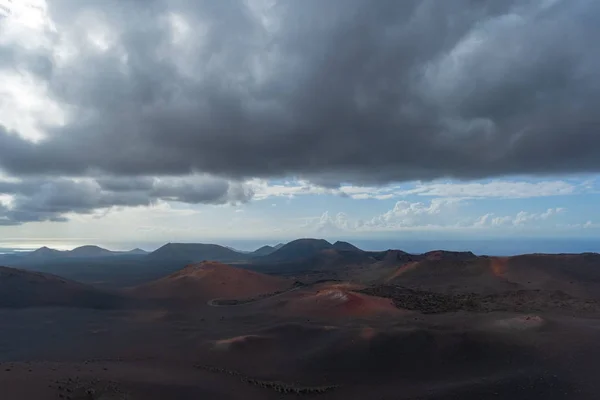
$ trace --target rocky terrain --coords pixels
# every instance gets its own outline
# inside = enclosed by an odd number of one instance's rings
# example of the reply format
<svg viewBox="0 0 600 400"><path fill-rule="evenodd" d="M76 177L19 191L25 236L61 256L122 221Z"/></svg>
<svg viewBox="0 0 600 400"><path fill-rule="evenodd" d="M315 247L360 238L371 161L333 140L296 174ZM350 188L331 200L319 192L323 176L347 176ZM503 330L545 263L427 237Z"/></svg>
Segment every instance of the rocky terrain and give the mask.
<svg viewBox="0 0 600 400"><path fill-rule="evenodd" d="M440 293L429 291L412 289L399 286L383 285L364 289L359 292L374 296L390 298L398 308L418 311L425 314L434 313L444 313L460 311L489 313L495 311L518 312L530 313L528 312L551 311L569 313L577 313L596 314L600 312L600 302L594 299L587 299L577 298L560 291L524 290L516 290L493 294L467 293Z"/></svg>

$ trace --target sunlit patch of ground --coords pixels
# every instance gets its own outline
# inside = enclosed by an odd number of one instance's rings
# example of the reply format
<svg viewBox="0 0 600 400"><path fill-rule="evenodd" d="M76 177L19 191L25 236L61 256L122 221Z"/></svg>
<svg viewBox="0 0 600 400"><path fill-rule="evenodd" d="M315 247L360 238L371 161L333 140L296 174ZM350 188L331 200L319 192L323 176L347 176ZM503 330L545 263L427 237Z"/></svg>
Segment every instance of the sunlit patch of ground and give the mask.
<svg viewBox="0 0 600 400"><path fill-rule="evenodd" d="M410 262L408 263L403 265L396 270L391 276L386 279L386 283L392 281L408 271L413 270L418 267L419 263L420 262Z"/></svg>
<svg viewBox="0 0 600 400"><path fill-rule="evenodd" d="M490 269L494 276L498 277L502 277L507 271L507 266L509 258L507 257L494 257L490 259Z"/></svg>
<svg viewBox="0 0 600 400"><path fill-rule="evenodd" d="M286 312L298 315L335 317L355 316L362 317L386 314L397 314L402 312L396 308L392 300L358 293L348 289L354 286L346 286L338 284L327 286L315 292L306 292L300 293L288 300L285 308Z"/></svg>
<svg viewBox="0 0 600 400"><path fill-rule="evenodd" d="M378 332L372 327L367 326L361 329L360 334L361 339L367 340L367 341L372 339L376 336Z"/></svg>
<svg viewBox="0 0 600 400"><path fill-rule="evenodd" d="M248 270L237 268L217 262L204 262L197 264L192 264L170 275L152 282L138 286L132 289L132 294L138 297L153 299L169 299L188 300L193 304L200 304L205 301L217 298L232 299L243 299L257 296L263 294L285 290L291 287L292 282L285 279Z"/></svg>
<svg viewBox="0 0 600 400"><path fill-rule="evenodd" d="M213 347L215 350L226 351L231 349L234 347L243 347L247 345L251 345L255 343L263 343L270 340L268 337L260 335L244 335L238 336L232 338L217 340L213 343Z"/></svg>
<svg viewBox="0 0 600 400"><path fill-rule="evenodd" d="M524 315L505 319L503 319L493 321L492 326L493 328L497 328L505 330L524 330L537 329L545 325L546 321L541 317L537 315Z"/></svg>

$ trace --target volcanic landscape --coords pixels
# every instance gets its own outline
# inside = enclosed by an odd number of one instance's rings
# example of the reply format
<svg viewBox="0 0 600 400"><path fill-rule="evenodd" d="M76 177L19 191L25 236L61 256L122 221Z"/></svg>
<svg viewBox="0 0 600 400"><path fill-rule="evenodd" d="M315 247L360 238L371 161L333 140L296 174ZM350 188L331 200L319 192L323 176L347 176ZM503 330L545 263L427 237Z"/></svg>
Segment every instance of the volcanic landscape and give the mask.
<svg viewBox="0 0 600 400"><path fill-rule="evenodd" d="M594 399L600 388L597 372L600 368L600 254L531 254L509 257L492 257L465 252L437 251L413 255L400 250L364 251L346 242L331 243L321 239L301 239L244 253L220 245L170 243L149 254L143 251L115 252L89 245L68 252L42 248L29 253L0 255L0 309L0 398L9 400L36 399L276 399L300 397L334 399Z"/></svg>

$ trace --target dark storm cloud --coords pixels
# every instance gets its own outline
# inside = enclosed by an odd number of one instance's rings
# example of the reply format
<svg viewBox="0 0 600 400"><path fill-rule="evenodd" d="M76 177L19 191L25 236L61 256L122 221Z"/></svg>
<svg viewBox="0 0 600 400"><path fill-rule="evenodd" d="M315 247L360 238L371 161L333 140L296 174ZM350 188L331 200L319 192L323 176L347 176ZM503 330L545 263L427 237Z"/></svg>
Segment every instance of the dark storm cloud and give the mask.
<svg viewBox="0 0 600 400"><path fill-rule="evenodd" d="M95 179L102 189L115 192L120 192L137 191L141 190L146 191L152 189L155 181L153 178L147 177L135 177L131 178L103 178Z"/></svg>
<svg viewBox="0 0 600 400"><path fill-rule="evenodd" d="M329 187L344 182L371 183L447 177L476 178L509 174L542 174L600 170L600 78L600 53L594 51L600 32L600 3L592 0L529 0L525 1L459 0L329 0L279 1L262 12L248 7L246 1L64 1L50 1L50 11L58 30L54 41L70 40L80 51L70 64L43 68L52 98L73 108L68 125L48 130L46 140L35 144L0 129L0 166L10 174L94 175L99 173L119 176L182 175L201 172L230 178L300 176ZM194 202L206 199L188 187L151 187L157 195ZM85 36L96 29L95 22L105 27L112 47L106 52L95 50ZM188 22L179 33L176 21L173 14ZM136 188L106 187L116 193ZM269 2L253 1L257 8ZM211 190L223 191L217 183Z"/></svg>
<svg viewBox="0 0 600 400"><path fill-rule="evenodd" d="M63 178L50 180L30 179L19 181L0 181L0 194L12 195L13 199L10 207L0 204L0 225L16 225L27 222L44 221L62 222L67 220L64 215L68 213L89 214L95 211L115 207L126 207L147 206L159 200L177 201L192 204L218 204L247 202L253 195L252 191L240 184L214 178L199 177L168 179L136 178L132 180L120 178L103 178L98 182L91 180L74 180Z"/></svg>

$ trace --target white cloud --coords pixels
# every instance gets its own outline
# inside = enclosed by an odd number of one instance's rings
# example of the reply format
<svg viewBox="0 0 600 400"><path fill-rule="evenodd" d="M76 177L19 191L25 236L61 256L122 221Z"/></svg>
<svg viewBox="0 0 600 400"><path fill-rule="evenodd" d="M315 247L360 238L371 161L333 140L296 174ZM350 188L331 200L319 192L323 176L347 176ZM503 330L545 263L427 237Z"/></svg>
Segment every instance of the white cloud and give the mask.
<svg viewBox="0 0 600 400"><path fill-rule="evenodd" d="M247 185L252 188L255 200L264 200L273 197L283 197L292 198L296 196L309 195L338 194L340 191L325 188L314 185L307 181L299 180L291 182L286 182L282 184L272 184L265 180L259 179L253 179L246 182Z"/></svg>
<svg viewBox="0 0 600 400"><path fill-rule="evenodd" d="M550 208L543 212L536 213L525 211L519 211L516 215L500 216L494 216L494 213L488 213L478 218L473 225L473 227L483 228L486 227L506 227L510 226L517 227L531 226L534 222L542 222L548 220L557 215L564 212L564 208L559 207L555 208Z"/></svg>
<svg viewBox="0 0 600 400"><path fill-rule="evenodd" d="M357 200L372 199L385 200L393 198L398 196L393 192L397 186L385 186L381 187L367 186L354 186L346 185L340 187L339 194L344 195Z"/></svg>
<svg viewBox="0 0 600 400"><path fill-rule="evenodd" d="M511 224L513 218L510 216L505 216L501 217L496 217L492 218L491 223L492 226L502 226L507 224Z"/></svg>
<svg viewBox="0 0 600 400"><path fill-rule="evenodd" d="M53 24L47 12L47 5L45 0L24 0L12 1L2 0L0 3L4 12L5 17L2 21L2 41L18 41L19 44L28 48L36 47L48 44L48 39L45 33L54 29Z"/></svg>
<svg viewBox="0 0 600 400"><path fill-rule="evenodd" d="M489 228L518 229L524 227L535 228L566 210L562 208L550 208L545 211L536 213L532 212L522 211L514 215L502 216L497 216L493 213L487 213L481 216L474 218L467 213L462 199L433 199L429 203L398 201L393 208L366 221L350 218L346 213L341 213L331 216L329 212L325 212L319 217L307 219L302 227L311 230L321 233L344 233L378 232L436 230L477 230Z"/></svg>
<svg viewBox="0 0 600 400"><path fill-rule="evenodd" d="M493 213L488 213L478 218L473 225L475 227L482 227L488 225L493 219Z"/></svg>
<svg viewBox="0 0 600 400"><path fill-rule="evenodd" d="M448 219L455 214L459 206L460 200L448 198L450 199L433 199L429 203L401 201L396 202L394 208L366 222L364 226L368 228L389 230L433 224L441 224L448 223Z"/></svg>
<svg viewBox="0 0 600 400"><path fill-rule="evenodd" d="M247 182L254 188L256 194L255 199L261 200L273 197L292 197L306 195L337 195L346 197L356 200L372 199L385 200L410 196L425 196L430 197L476 199L494 198L513 199L572 195L580 193L587 193L596 189L590 180L579 183L574 183L563 180L558 180L535 182L499 180L484 183L478 182L456 183L447 182L415 183L402 185L370 186L363 186L343 185L338 189L324 188L303 180L288 181L282 184L272 184L265 180L255 179Z"/></svg>
<svg viewBox="0 0 600 400"><path fill-rule="evenodd" d="M316 232L328 234L355 230L357 228L356 223L350 222L347 215L341 212L338 213L334 216L332 218L326 210L321 216L318 220L316 226Z"/></svg>
<svg viewBox="0 0 600 400"><path fill-rule="evenodd" d="M15 67L12 71L8 70L0 71L0 124L11 130L18 132L25 138L32 140L38 140L43 137L44 127L50 125L64 125L67 116L63 107L48 96L47 85L33 74L27 72L23 65L32 62L25 56L16 52L15 57ZM7 11L6 17L0 19L0 46L6 46L17 45L19 49L27 51L51 51L54 45L51 33L54 29L46 10L46 2L42 0L20 0L2 3Z"/></svg>
<svg viewBox="0 0 600 400"><path fill-rule="evenodd" d="M0 208L3 207L5 207L10 208L12 204L14 197L14 196L0 193Z"/></svg>
<svg viewBox="0 0 600 400"><path fill-rule="evenodd" d="M0 123L10 130L17 132L27 139L32 140L38 140L44 137L44 127L52 125L56 126L65 124L67 115L63 108L47 96L46 85L42 84L30 74L2 71L0 75L0 79L3 83L0 87Z"/></svg>
<svg viewBox="0 0 600 400"><path fill-rule="evenodd" d="M412 194L424 196L447 197L482 198L527 198L570 195L575 193L580 189L578 185L575 185L565 181L547 181L537 182L515 181L493 181L485 183L441 183L417 184L415 188L396 193L399 195L407 195Z"/></svg>
<svg viewBox="0 0 600 400"><path fill-rule="evenodd" d="M549 208L546 212L540 213L532 213L524 211L519 212L516 217L512 220L512 224L516 226L522 226L534 221L546 220L555 215L565 210L562 208Z"/></svg>
<svg viewBox="0 0 600 400"><path fill-rule="evenodd" d="M460 216L457 212L461 201L457 199L433 199L428 203L399 201L388 211L365 221L361 219L353 219L345 213L338 213L332 216L327 211L317 218L309 218L302 227L321 233L362 232L391 231L413 229L433 229L456 228L461 226Z"/></svg>

